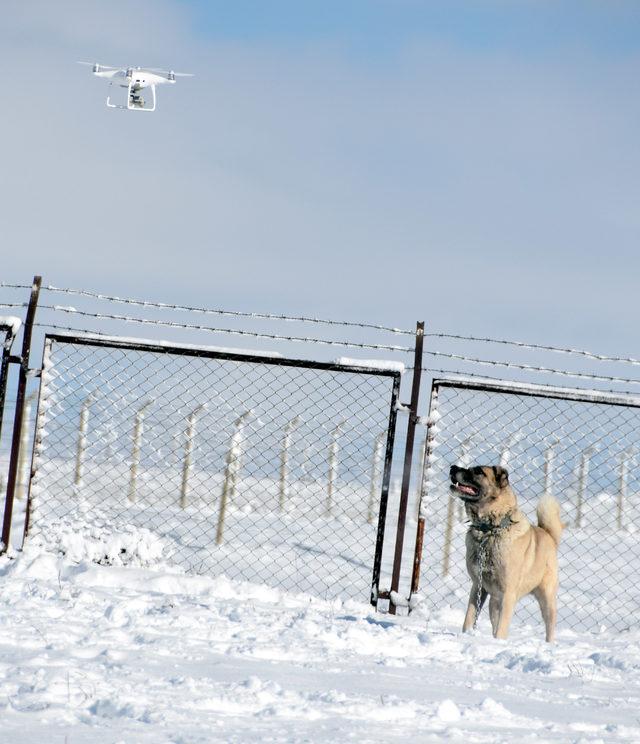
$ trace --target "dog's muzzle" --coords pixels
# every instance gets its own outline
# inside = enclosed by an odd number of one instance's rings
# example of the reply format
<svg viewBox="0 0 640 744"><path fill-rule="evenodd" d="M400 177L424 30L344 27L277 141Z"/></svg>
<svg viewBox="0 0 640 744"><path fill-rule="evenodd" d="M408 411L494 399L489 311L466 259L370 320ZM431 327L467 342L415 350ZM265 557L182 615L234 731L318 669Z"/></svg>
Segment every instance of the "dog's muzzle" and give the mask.
<svg viewBox="0 0 640 744"><path fill-rule="evenodd" d="M479 500L479 488L472 484L463 482L458 479L458 476L461 471L464 472L464 469L453 465L450 470L451 485L450 489L456 492L456 495L464 501L469 502L474 502Z"/></svg>

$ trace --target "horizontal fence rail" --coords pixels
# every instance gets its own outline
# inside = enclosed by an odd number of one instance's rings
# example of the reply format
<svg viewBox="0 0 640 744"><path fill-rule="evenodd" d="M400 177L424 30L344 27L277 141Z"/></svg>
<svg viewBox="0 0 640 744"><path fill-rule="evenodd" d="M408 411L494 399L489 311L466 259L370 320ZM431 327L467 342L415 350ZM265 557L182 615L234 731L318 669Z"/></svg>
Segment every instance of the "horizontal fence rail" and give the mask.
<svg viewBox="0 0 640 744"><path fill-rule="evenodd" d="M46 339L31 491L29 539L37 539L76 559L84 557L107 563L135 560L169 560L195 572L211 573L326 597L369 598L381 503L388 493L389 473L383 450L392 446L400 372L391 370L224 353L200 349L58 335Z"/></svg>
<svg viewBox="0 0 640 744"><path fill-rule="evenodd" d="M636 580L640 569L640 478L636 460L640 452L640 399L627 396L486 382L436 379L433 383L431 409L428 420L428 451L425 463L421 512L426 523L420 582L425 589L425 600L433 607L464 608L470 584L466 569L464 540L468 525L462 502L449 492L449 465L499 464L507 467L521 509L534 525L537 500L547 493L557 497L566 526L560 546L559 626L583 631L624 630L632 624L640 606L640 586ZM536 602L530 596L517 605L514 622L540 622Z"/></svg>

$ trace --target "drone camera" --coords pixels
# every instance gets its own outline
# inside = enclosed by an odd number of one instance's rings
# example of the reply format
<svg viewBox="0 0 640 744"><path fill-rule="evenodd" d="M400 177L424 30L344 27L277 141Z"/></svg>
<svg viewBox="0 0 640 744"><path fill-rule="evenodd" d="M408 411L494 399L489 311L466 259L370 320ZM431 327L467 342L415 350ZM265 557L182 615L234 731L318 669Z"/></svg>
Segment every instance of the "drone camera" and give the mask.
<svg viewBox="0 0 640 744"><path fill-rule="evenodd" d="M173 71L169 71L168 76L168 80L174 82L176 78L175 74Z"/></svg>
<svg viewBox="0 0 640 744"><path fill-rule="evenodd" d="M94 72L92 73L97 73L100 71L100 67L98 63L94 63L92 71Z"/></svg>

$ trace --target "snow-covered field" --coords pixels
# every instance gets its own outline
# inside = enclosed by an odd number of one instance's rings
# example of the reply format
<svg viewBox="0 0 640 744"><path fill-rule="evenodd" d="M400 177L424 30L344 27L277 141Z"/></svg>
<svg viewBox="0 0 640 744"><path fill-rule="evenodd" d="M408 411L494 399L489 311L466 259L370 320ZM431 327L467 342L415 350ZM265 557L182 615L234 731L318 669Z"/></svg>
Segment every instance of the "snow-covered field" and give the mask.
<svg viewBox="0 0 640 744"><path fill-rule="evenodd" d="M555 645L544 644L540 627L516 626L508 641L492 640L484 617L475 636L459 634L463 607L428 613L419 609L409 618L394 618L376 613L365 603L329 601L221 578L188 575L157 560L149 533L142 530L129 532L129 564L106 566L57 556L32 540L23 552L0 560L0 729L3 741L15 743L150 742L339 742L410 741L427 742L640 742L640 630L592 635L561 630Z"/></svg>
<svg viewBox="0 0 640 744"><path fill-rule="evenodd" d="M204 449L197 453L188 503L180 505L180 461L171 456L171 441L153 438L154 448L141 470L135 500L127 497L130 466L122 451L96 425L81 484L74 484L73 446L80 396L70 416L49 405L33 489L30 537L23 551L18 550L25 503L17 501L11 555L0 558L0 741L13 744L107 742L112 744L226 742L573 742L640 742L640 633L635 618L640 596L636 575L640 549L637 530L638 490L629 489L623 530L615 527L616 494L601 487L589 497L581 527L573 515L572 490L561 497L568 525L560 551L561 579L559 633L555 645L545 644L541 622L528 602L519 606L508 641L493 640L484 614L474 635L459 633L469 584L463 562L465 523L456 518L452 524L450 572L443 577L448 492L446 474L434 479L423 509L427 521L419 602L410 617L380 614L367 604L376 527L369 514L369 455L358 461L358 453L370 451L355 439L342 445L342 456L359 462L336 472L334 504L327 510L327 436L336 428L326 424L310 457L300 445L293 458L315 467L293 469L285 506L280 507L276 464L286 412L265 448L265 421L258 422L264 454L248 460L228 509L223 541L214 544L223 474L210 463L224 460L228 435L207 461ZM387 588L398 499L398 484L392 482L381 588ZM413 492L403 563L410 570L417 511ZM166 413L147 420L147 436L166 425ZM123 417L121 442L128 442L130 416ZM536 490L532 499L522 498L523 509L532 516ZM410 571L404 571L400 593L406 593ZM385 428L379 420L371 432Z"/></svg>

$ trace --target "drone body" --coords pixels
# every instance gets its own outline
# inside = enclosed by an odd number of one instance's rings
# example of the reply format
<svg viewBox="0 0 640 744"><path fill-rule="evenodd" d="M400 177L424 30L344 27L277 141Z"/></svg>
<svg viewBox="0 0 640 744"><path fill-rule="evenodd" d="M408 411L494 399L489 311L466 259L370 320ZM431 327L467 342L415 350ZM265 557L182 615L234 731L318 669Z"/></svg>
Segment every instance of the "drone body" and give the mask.
<svg viewBox="0 0 640 744"><path fill-rule="evenodd" d="M143 111L154 111L156 107L156 86L162 84L175 84L177 77L192 76L188 73L177 73L173 71L166 71L153 68L129 67L117 68L96 63L80 62L80 64L91 65L95 76L109 81L110 87L114 85L127 90L127 96L126 105L112 102L111 95L107 95L106 104L109 108ZM151 93L151 101L148 105L143 96L144 89L149 89Z"/></svg>

